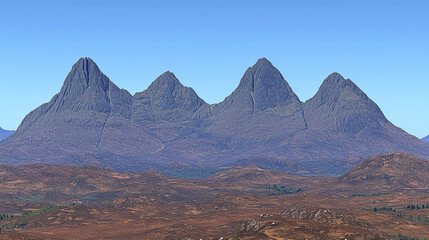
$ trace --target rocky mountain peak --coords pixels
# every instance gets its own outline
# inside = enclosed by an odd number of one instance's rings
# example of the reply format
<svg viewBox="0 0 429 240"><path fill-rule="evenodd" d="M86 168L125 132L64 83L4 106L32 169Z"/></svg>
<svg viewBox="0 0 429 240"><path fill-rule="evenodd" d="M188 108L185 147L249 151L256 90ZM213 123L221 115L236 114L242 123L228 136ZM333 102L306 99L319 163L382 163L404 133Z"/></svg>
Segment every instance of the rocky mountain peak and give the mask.
<svg viewBox="0 0 429 240"><path fill-rule="evenodd" d="M88 74L93 69L99 71L101 71L100 70L97 65L92 59L88 57L83 57L85 58L81 58L73 65L72 70L74 69L78 69L82 70Z"/></svg>
<svg viewBox="0 0 429 240"><path fill-rule="evenodd" d="M323 82L315 96L327 98L328 97L336 97L335 95L341 94L342 91L350 91L357 95L359 97L367 99L367 97L362 90L360 90L358 86L349 79L345 79L343 76L336 72L330 74Z"/></svg>
<svg viewBox="0 0 429 240"><path fill-rule="evenodd" d="M109 80L101 71L93 60L89 58L80 58L73 66L64 83L61 92L64 92L71 89L75 93L79 94L83 93L86 89L91 88L100 88L100 90L107 91L109 84Z"/></svg>
<svg viewBox="0 0 429 240"><path fill-rule="evenodd" d="M59 93L54 96L51 101L42 105L27 115L21 124L18 130L22 130L33 124L51 124L57 121L68 121L75 120L82 117L87 117L84 112L96 112L105 114L118 113L124 116L128 117L130 114L129 110L132 102L132 96L126 91L118 88L115 84L111 82L107 76L103 74L99 68L93 60L89 58L80 58L73 66L65 80Z"/></svg>
<svg viewBox="0 0 429 240"><path fill-rule="evenodd" d="M257 111L265 111L265 110L284 107L294 103L301 103L296 95L292 90L279 71L265 58L261 58L251 67L247 69L238 86L232 94L225 99L225 101L219 104L218 108L230 108L237 112L248 111L252 112Z"/></svg>
<svg viewBox="0 0 429 240"><path fill-rule="evenodd" d="M127 91L120 89L105 75L101 71L95 62L89 58L80 58L73 66L70 72L64 82L62 89L58 95L58 100L54 103L54 108L57 112L65 110L78 111L85 110L101 112L115 112L120 109L126 108L128 109L132 101L132 96Z"/></svg>
<svg viewBox="0 0 429 240"><path fill-rule="evenodd" d="M267 59L264 57L259 59L258 59L256 63L254 64L253 68L257 68L266 66L269 67L274 67L272 63Z"/></svg>
<svg viewBox="0 0 429 240"><path fill-rule="evenodd" d="M325 84L332 83L330 84L334 83L345 82L345 78L340 74L338 72L334 72L330 74L324 81Z"/></svg>
<svg viewBox="0 0 429 240"><path fill-rule="evenodd" d="M352 133L356 133L369 126L377 128L378 122L385 122L387 121L382 112L376 104L354 83L350 79L346 79L336 72L331 74L324 80L317 93L312 98L305 102L304 106L305 118L310 124L323 126L327 124L332 126L338 130Z"/></svg>
<svg viewBox="0 0 429 240"><path fill-rule="evenodd" d="M276 68L265 58L260 58L254 65L248 69L242 78L238 87L247 89L252 92L256 94L261 95L257 97L269 97L265 100L273 100L267 105L272 105L285 103L290 98L296 96L291 89L277 68ZM263 106L262 102L256 102L262 106L258 106L262 108L269 106Z"/></svg>
<svg viewBox="0 0 429 240"><path fill-rule="evenodd" d="M191 88L183 86L172 72L167 72L158 77L146 90L132 96L112 83L90 58L81 58L72 68L64 82L64 86L49 102L42 105L27 115L16 132L0 143L0 155L4 162L20 164L40 161L81 165L94 163L119 169L136 171L143 168L147 162L164 164L177 161L189 164L212 164L253 165L278 168L288 171L302 171L337 174L363 158L382 153L397 151L409 152L425 159L429 156L428 144L408 134L387 121L381 111L352 81L334 73L327 77L314 97L303 105L278 70L266 59L260 59L245 72L236 90L221 103L208 106Z"/></svg>
<svg viewBox="0 0 429 240"><path fill-rule="evenodd" d="M173 88L177 87L178 86L183 87L183 86L177 78L172 72L168 71L166 71L166 72L162 74L154 81L152 83L148 88L149 89L155 89L153 90L159 89L164 87Z"/></svg>
<svg viewBox="0 0 429 240"><path fill-rule="evenodd" d="M191 88L183 86L173 73L168 71L160 75L145 91L134 94L137 119L149 119L142 115L153 115L150 119L156 118L171 121L183 120L190 119L195 112L203 105L209 105L196 94L196 92Z"/></svg>

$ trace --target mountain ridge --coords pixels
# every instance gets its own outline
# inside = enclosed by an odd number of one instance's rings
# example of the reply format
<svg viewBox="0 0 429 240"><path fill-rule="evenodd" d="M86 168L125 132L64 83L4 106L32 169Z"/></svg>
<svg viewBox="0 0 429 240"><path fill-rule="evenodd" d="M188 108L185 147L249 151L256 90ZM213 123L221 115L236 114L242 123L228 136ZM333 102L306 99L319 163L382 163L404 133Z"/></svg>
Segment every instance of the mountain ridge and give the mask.
<svg viewBox="0 0 429 240"><path fill-rule="evenodd" d="M0 127L0 141L11 135L14 131L8 130L6 130Z"/></svg>
<svg viewBox="0 0 429 240"><path fill-rule="evenodd" d="M200 98L192 88L183 86L173 73L167 71L161 75L145 90L132 95L116 86L98 67L91 58L81 58L74 64L61 89L52 99L27 115L15 133L0 144L0 161L8 163L21 164L37 161L49 163L93 164L123 170L140 171L156 165L177 162L190 164L220 166L244 159L256 157L303 164L312 169L322 168L329 172L333 166L340 171L344 171L366 157L396 151L406 151L425 158L429 157L429 149L426 144L390 123L376 104L349 79L344 79L339 73L333 73L324 80L317 93L304 103L300 101L280 72L265 58L260 59L244 73L237 88L222 102L210 105Z"/></svg>

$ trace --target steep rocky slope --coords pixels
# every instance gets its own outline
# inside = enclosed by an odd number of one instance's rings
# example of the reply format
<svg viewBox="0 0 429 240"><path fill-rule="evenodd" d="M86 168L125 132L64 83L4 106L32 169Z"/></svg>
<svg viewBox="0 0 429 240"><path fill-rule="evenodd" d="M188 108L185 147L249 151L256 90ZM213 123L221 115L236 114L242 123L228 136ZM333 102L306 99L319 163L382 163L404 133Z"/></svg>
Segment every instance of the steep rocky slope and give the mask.
<svg viewBox="0 0 429 240"><path fill-rule="evenodd" d="M424 158L429 157L429 146L418 139L390 123L376 104L351 81L336 73L331 74L323 83L314 97L302 103L278 70L266 59L260 59L245 72L237 88L221 103L209 105L197 95L193 89L183 86L172 72L166 72L156 79L147 89L132 96L125 90L119 88L104 74L90 58L82 58L73 66L60 91L52 99L27 115L15 133L0 143L0 163L20 164L37 162L80 165L89 163L121 170L134 171L161 167L165 164L178 162L200 166L216 166L250 162L245 159L260 159L251 163L258 166L267 166L274 162L279 162L279 169L294 169L289 166L299 166L298 173L317 174L341 174L366 157L396 151L408 152Z"/></svg>

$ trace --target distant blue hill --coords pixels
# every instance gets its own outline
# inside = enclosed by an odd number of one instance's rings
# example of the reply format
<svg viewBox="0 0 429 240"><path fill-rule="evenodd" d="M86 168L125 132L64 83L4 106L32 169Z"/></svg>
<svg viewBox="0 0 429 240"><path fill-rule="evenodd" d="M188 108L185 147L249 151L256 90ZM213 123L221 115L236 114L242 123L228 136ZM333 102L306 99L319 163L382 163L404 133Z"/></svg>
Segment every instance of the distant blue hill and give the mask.
<svg viewBox="0 0 429 240"><path fill-rule="evenodd" d="M424 141L429 143L429 135L423 138L421 139Z"/></svg>
<svg viewBox="0 0 429 240"><path fill-rule="evenodd" d="M0 141L12 134L14 131L5 130L0 127Z"/></svg>

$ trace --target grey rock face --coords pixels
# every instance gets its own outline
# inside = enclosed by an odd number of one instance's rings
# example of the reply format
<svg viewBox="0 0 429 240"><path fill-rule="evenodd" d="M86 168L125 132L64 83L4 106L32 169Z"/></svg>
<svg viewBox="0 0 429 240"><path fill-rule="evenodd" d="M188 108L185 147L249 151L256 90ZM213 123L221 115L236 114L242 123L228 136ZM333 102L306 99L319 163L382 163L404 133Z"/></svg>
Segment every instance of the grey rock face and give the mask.
<svg viewBox="0 0 429 240"><path fill-rule="evenodd" d="M378 122L387 123L387 120L377 105L349 79L344 79L339 73L333 73L325 79L315 96L305 102L304 106L305 116L309 126L316 128L326 128L328 125L337 131L354 134L359 132L365 128L378 128Z"/></svg>
<svg viewBox="0 0 429 240"><path fill-rule="evenodd" d="M214 106L214 112L219 111L224 113L229 112L231 114L255 113L255 111L274 111L278 110L280 113L292 105L296 104L300 105L300 101L296 95L292 90L279 71L266 59L263 58L258 60L256 64L247 70L241 80L236 90L222 102Z"/></svg>
<svg viewBox="0 0 429 240"><path fill-rule="evenodd" d="M236 90L222 102L218 104L212 105L212 110L205 128L200 130L200 135L207 137L207 141L215 141L214 145L217 146L218 151L208 152L209 158L214 158L220 153L225 154L230 161L235 161L244 157L264 156L269 157L279 154L283 155L282 158L289 154L287 150L287 144L292 141L294 135L298 132L306 129L302 104L278 70L267 59L259 59L256 64L247 70L243 76Z"/></svg>
<svg viewBox="0 0 429 240"><path fill-rule="evenodd" d="M429 144L429 135L423 138L421 139L425 142L428 142Z"/></svg>
<svg viewBox="0 0 429 240"><path fill-rule="evenodd" d="M133 98L126 90L120 89L105 76L90 58L81 58L72 68L59 93L54 96L50 102L44 104L27 115L18 128L14 135L4 141L0 146L0 157L3 162L10 163L24 163L39 161L50 163L93 164L105 165L106 161L110 161L107 165L111 165L115 158L124 159L123 155L128 155L139 151L144 152L153 151L161 147L159 141L144 130L129 123Z"/></svg>
<svg viewBox="0 0 429 240"><path fill-rule="evenodd" d="M261 59L245 72L236 90L221 103L210 105L200 99L193 89L183 86L172 73L166 72L159 77L145 90L133 96L111 82L90 58L82 58L73 66L60 91L49 101L27 115L15 133L0 143L0 162L15 164L38 162L65 164L95 164L121 170L138 171L160 165L175 162L190 164L219 166L236 162L248 162L244 159L270 159L269 164L279 162L279 166L299 166L299 172L323 168L325 173L338 173L337 169L349 169L360 160L369 156L396 151L408 152L421 157L429 157L429 148L427 144L401 130L389 122L375 103L350 80L336 73L330 75L323 83L314 97L302 103L276 68L267 59Z"/></svg>
<svg viewBox="0 0 429 240"><path fill-rule="evenodd" d="M135 100L134 102L133 119L137 121L142 120L160 120L177 122L178 121L187 121L194 118L199 118L197 114L201 108L208 109L208 104L203 101L195 92L192 88L184 87L174 75L172 72L166 72L160 76L144 91L134 95Z"/></svg>
<svg viewBox="0 0 429 240"><path fill-rule="evenodd" d="M20 133L34 124L41 125L61 124L76 120L76 118L86 118L93 114L97 115L116 114L126 117L130 117L130 109L133 99L131 95L125 90L120 89L114 84L103 74L95 63L90 58L81 58L72 68L69 74L65 80L62 88L58 94L53 97L51 101L38 108L27 115L17 130Z"/></svg>

